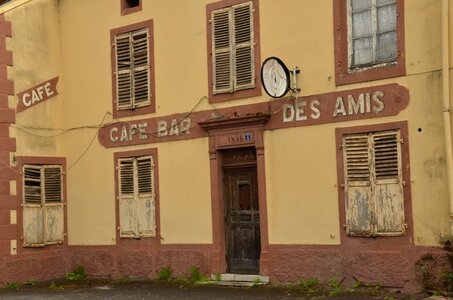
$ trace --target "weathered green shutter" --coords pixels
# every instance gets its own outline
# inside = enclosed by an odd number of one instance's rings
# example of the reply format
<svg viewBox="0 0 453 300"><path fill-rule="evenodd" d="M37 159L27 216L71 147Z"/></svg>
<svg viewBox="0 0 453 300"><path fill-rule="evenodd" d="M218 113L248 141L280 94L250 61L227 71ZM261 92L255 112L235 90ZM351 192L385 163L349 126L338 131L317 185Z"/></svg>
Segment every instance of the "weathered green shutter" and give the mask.
<svg viewBox="0 0 453 300"><path fill-rule="evenodd" d="M373 209L370 165L369 142L368 135L363 134L357 135L348 135L343 138L343 146L345 170L345 196L346 224L347 234L353 236L370 236L372 233L372 213Z"/></svg>
<svg viewBox="0 0 453 300"><path fill-rule="evenodd" d="M376 233L379 235L399 235L403 234L405 230L402 176L400 141L401 140L399 131L390 131L374 134L373 137L374 170L375 178L376 224Z"/></svg>

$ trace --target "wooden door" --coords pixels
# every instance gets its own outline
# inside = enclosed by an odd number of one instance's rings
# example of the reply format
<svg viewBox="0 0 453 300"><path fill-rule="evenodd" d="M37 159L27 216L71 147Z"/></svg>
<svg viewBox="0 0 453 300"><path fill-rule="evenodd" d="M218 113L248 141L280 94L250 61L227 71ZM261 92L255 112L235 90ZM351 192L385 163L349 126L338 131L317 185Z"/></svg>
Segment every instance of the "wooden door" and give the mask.
<svg viewBox="0 0 453 300"><path fill-rule="evenodd" d="M227 272L241 274L259 274L260 243L260 229L259 222L260 220L257 184L257 177L256 166L243 168L224 169L225 213L225 228L227 264Z"/></svg>

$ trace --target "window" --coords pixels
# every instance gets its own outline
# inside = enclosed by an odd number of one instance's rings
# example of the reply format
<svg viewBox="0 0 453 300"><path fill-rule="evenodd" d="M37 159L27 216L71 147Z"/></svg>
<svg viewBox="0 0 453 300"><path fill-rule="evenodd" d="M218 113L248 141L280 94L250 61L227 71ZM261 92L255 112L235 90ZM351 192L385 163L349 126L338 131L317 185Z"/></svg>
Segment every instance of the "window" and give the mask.
<svg viewBox="0 0 453 300"><path fill-rule="evenodd" d="M140 0L121 0L121 14L124 15L139 11L142 9L142 1Z"/></svg>
<svg viewBox="0 0 453 300"><path fill-rule="evenodd" d="M54 244L62 244L64 241L64 210L63 187L63 173L61 165L50 165L24 164L23 169L23 238L25 247L41 247Z"/></svg>
<svg viewBox="0 0 453 300"><path fill-rule="evenodd" d="M334 0L335 20L335 33L336 79L337 85L397 76L405 75L404 56L404 35L403 0Z"/></svg>
<svg viewBox="0 0 453 300"><path fill-rule="evenodd" d="M260 68L259 63L259 49L257 46L259 41L258 18L258 1L234 1L222 1L207 5L208 31L208 43L210 58L208 62L209 66L210 101L215 102L259 95L261 92L260 86L256 84L257 76Z"/></svg>
<svg viewBox="0 0 453 300"><path fill-rule="evenodd" d="M117 172L117 184L119 227L119 238L129 238L156 237L157 233L156 216L156 194L155 166L154 161L156 156L156 152L142 152L136 153L124 153L116 154ZM137 154L140 156L127 156Z"/></svg>
<svg viewBox="0 0 453 300"><path fill-rule="evenodd" d="M343 133L336 137L341 143L339 148L342 153L342 159L341 171L344 179L343 190L345 217L344 217L346 232L348 236L387 236L404 235L406 226L405 215L403 160L407 159L403 153L402 146L403 142L401 128L367 132Z"/></svg>
<svg viewBox="0 0 453 300"><path fill-rule="evenodd" d="M146 113L154 112L155 102L154 104L153 62L152 39L152 21L148 21L110 31L113 46L112 61L113 77L112 75L114 90L113 97L114 115L118 117Z"/></svg>

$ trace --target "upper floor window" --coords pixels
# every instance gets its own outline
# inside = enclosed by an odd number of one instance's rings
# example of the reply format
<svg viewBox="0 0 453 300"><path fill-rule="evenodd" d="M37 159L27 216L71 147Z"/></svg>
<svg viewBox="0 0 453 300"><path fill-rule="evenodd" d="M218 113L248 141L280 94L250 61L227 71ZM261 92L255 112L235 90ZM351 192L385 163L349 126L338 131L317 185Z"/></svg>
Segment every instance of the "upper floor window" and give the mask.
<svg viewBox="0 0 453 300"><path fill-rule="evenodd" d="M153 60L152 33L153 25L152 20L128 26L111 30L111 38L113 46L112 53L113 84L114 88L113 96L114 116L118 117L144 113L155 112L153 73Z"/></svg>
<svg viewBox="0 0 453 300"><path fill-rule="evenodd" d="M259 67L259 58L258 1L243 1L238 0L232 1L225 0L207 5L208 31L208 43L210 58L208 62L209 68L210 101L215 102L226 100L235 99L259 95L261 92L260 86L256 83L258 77Z"/></svg>
<svg viewBox="0 0 453 300"><path fill-rule="evenodd" d="M403 0L334 0L335 18L335 33L336 81L338 85L403 75L405 71L404 60L404 47Z"/></svg>
<svg viewBox="0 0 453 300"><path fill-rule="evenodd" d="M139 11L141 10L142 6L142 0L121 0L121 14L124 15Z"/></svg>
<svg viewBox="0 0 453 300"><path fill-rule="evenodd" d="M63 192L63 172L62 165L25 164L22 169L23 175L23 214L22 218L23 222L23 245L26 247L42 247L48 245L64 243L64 222L65 220Z"/></svg>

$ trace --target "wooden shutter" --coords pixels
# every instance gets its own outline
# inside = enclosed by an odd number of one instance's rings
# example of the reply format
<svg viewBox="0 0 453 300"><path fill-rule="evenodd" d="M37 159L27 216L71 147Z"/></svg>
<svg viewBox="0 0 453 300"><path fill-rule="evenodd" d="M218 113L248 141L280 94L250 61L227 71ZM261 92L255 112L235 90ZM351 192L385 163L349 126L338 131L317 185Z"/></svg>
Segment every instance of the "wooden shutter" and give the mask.
<svg viewBox="0 0 453 300"><path fill-rule="evenodd" d="M370 164L371 159L369 152L369 139L367 134L359 134L355 135L348 135L343 138L343 146L345 170L345 199L347 235L370 236L372 233L372 213L373 209Z"/></svg>
<svg viewBox="0 0 453 300"><path fill-rule="evenodd" d="M226 9L217 10L212 12L212 52L213 60L212 64L213 68L212 74L213 78L213 93L216 94L228 92L233 92L233 82L232 59L233 52L232 48L231 25L231 10L228 8Z"/></svg>
<svg viewBox="0 0 453 300"><path fill-rule="evenodd" d="M41 247L45 245L63 243L64 239L64 213L62 191L62 168L58 165L26 165L23 170L24 178L24 193L23 216L24 238L24 246L31 247Z"/></svg>
<svg viewBox="0 0 453 300"><path fill-rule="evenodd" d="M149 44L149 36L148 29L146 28L132 33L133 55L133 108L145 106L150 104L150 99L149 56Z"/></svg>
<svg viewBox="0 0 453 300"><path fill-rule="evenodd" d="M41 184L42 180L41 173L41 168L38 166L25 165L23 169L24 202L23 205L23 235L24 239L23 244L26 247L43 247L45 244L42 201L42 193Z"/></svg>
<svg viewBox="0 0 453 300"><path fill-rule="evenodd" d="M119 188L119 209L120 237L127 237L131 238L136 237L137 228L136 213L137 208L134 199L134 158L127 158L125 159L120 159L118 168Z"/></svg>
<svg viewBox="0 0 453 300"><path fill-rule="evenodd" d="M126 33L119 35L115 36L116 69L117 99L117 109L120 110L128 109L132 108L133 91L132 90L132 58L131 37L130 33Z"/></svg>
<svg viewBox="0 0 453 300"><path fill-rule="evenodd" d="M376 218L377 234L382 235L399 235L403 234L405 229L404 222L404 208L402 178L400 139L400 131L390 131L373 134L374 172L375 176Z"/></svg>
<svg viewBox="0 0 453 300"><path fill-rule="evenodd" d="M64 213L62 187L62 170L61 166L43 166L42 170L44 174L44 183L43 187L44 191L44 223L46 244L61 244L64 240Z"/></svg>
<svg viewBox="0 0 453 300"><path fill-rule="evenodd" d="M154 178L154 170L153 161L151 156L137 158L138 205L138 209L137 211L138 215L137 220L138 218L139 235L145 237L151 237L156 236L155 227L156 227L155 214Z"/></svg>
<svg viewBox="0 0 453 300"><path fill-rule="evenodd" d="M254 53L253 30L253 15L252 2L246 3L233 7L234 23L234 62L235 67L234 86L234 90L239 90L254 87L255 83L254 73Z"/></svg>

